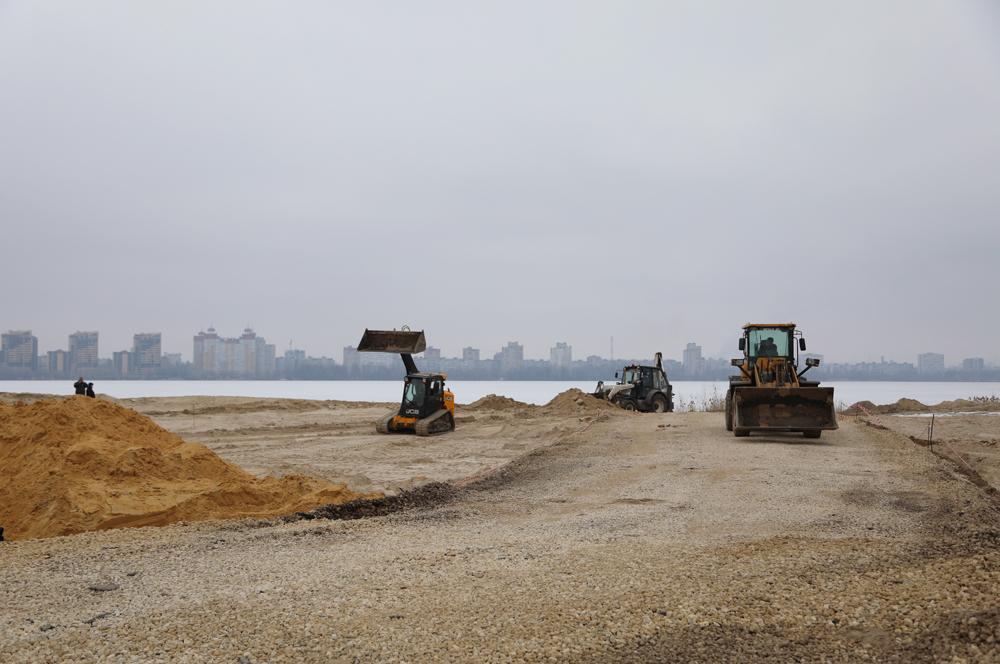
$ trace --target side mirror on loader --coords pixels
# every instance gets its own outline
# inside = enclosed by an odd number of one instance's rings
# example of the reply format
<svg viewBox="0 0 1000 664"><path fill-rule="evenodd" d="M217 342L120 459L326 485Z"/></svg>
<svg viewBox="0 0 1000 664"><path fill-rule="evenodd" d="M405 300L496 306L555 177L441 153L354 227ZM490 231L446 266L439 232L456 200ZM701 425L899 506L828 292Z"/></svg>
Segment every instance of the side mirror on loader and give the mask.
<svg viewBox="0 0 1000 664"><path fill-rule="evenodd" d="M745 349L745 338L740 337L738 344L738 347L740 351L744 351Z"/></svg>
<svg viewBox="0 0 1000 664"><path fill-rule="evenodd" d="M800 351L805 351L806 349L806 343L804 337L800 337L799 341L799 345Z"/></svg>

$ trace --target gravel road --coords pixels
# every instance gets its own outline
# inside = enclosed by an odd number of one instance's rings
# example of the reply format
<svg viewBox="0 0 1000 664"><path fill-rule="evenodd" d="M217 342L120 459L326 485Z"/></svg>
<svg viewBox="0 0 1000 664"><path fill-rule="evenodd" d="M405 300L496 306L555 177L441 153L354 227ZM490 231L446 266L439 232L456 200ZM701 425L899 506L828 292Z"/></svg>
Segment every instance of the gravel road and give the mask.
<svg viewBox="0 0 1000 664"><path fill-rule="evenodd" d="M0 545L0 662L663 662L797 662L896 661L1000 662L999 504L946 462L899 435L850 422L814 441L787 434L734 439L717 413L658 414L618 414L579 433L567 433L484 478L452 490L432 484L422 489L400 511L362 520L228 521L102 532Z"/></svg>

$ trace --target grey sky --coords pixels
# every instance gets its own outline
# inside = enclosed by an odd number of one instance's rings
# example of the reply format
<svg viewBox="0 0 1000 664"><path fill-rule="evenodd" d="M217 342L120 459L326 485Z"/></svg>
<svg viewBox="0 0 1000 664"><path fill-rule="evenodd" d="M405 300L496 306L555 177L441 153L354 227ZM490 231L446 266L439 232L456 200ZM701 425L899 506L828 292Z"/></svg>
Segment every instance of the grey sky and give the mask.
<svg viewBox="0 0 1000 664"><path fill-rule="evenodd" d="M428 342L452 357L470 344L490 356L510 339L524 343L526 357L545 358L557 340L571 343L575 358L607 354L614 335L616 357L680 356L685 342L699 342L707 356L735 356L739 328L747 322L796 322L827 361L915 360L918 352L943 352L949 365L974 355L999 362L997 298L1000 274L1000 10L990 2L906 2L753 3L478 3L0 2L0 215L3 245L1 328L34 330L44 351L64 347L70 331L99 329L103 357L130 346L133 332L162 331L165 351L191 357L191 335L212 323L223 336L237 336L247 323L276 346L336 357L367 328L425 328Z"/></svg>

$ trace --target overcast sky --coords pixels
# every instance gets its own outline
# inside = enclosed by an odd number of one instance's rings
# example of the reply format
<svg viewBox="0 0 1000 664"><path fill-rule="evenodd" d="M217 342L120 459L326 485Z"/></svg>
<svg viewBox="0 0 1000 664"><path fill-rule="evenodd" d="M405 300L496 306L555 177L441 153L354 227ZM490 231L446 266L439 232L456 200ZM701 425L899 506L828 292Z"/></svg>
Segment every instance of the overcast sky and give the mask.
<svg viewBox="0 0 1000 664"><path fill-rule="evenodd" d="M1000 5L994 2L501 2L255 3L241 2L0 2L0 328L33 330L43 351L66 347L69 332L98 329L102 357L130 347L133 332L163 332L163 349L191 359L193 334L213 324L221 336L238 336L248 323L270 343L336 358L365 331L410 325L450 357L471 344L489 358L511 339L524 344L526 358L547 358L554 342L569 342L575 359L608 354L612 335L616 357L681 356L685 343L698 342L706 356L736 357L740 327L748 322L795 322L826 361L915 361L919 352L944 352L947 365L974 356L1000 362Z"/></svg>

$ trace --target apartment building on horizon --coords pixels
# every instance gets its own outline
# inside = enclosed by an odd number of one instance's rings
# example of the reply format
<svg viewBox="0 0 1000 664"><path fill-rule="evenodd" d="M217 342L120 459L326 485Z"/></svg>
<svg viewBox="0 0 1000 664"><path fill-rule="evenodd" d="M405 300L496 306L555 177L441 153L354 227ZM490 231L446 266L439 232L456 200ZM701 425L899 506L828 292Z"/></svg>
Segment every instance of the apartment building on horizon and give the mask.
<svg viewBox="0 0 1000 664"><path fill-rule="evenodd" d="M259 377L272 375L275 370L275 345L266 343L264 337L260 337L248 326L239 338L221 338L212 326L206 331L199 332L193 339L193 364L197 372L206 374Z"/></svg>
<svg viewBox="0 0 1000 664"><path fill-rule="evenodd" d="M100 365L98 353L99 349L99 335L98 331L88 332L78 332L69 335L68 366L70 373L75 373L81 370L97 369Z"/></svg>
<svg viewBox="0 0 1000 664"><path fill-rule="evenodd" d="M38 368L38 342L37 337L33 336L30 330L24 331L12 331L2 334L2 342L0 342L0 365L7 369L22 372L35 372Z"/></svg>

